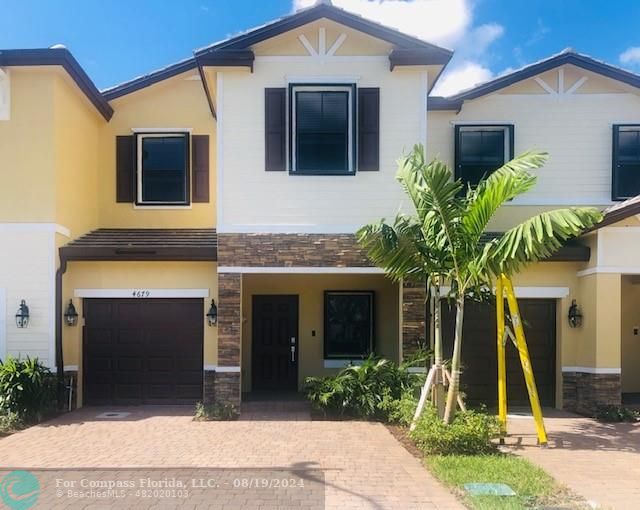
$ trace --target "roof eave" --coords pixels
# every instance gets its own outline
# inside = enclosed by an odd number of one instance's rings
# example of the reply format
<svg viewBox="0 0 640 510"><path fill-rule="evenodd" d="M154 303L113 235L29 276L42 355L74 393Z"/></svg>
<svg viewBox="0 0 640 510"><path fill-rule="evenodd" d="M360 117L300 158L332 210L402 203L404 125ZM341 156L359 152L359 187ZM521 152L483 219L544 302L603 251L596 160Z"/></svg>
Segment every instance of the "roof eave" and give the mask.
<svg viewBox="0 0 640 510"><path fill-rule="evenodd" d="M0 66L62 66L72 79L91 103L108 122L114 113L112 108L68 49L64 48L39 48L35 49L18 49L0 50Z"/></svg>
<svg viewBox="0 0 640 510"><path fill-rule="evenodd" d="M640 87L640 76L577 53L563 53L543 61L536 63L473 88L454 95L447 98L453 100L471 100L492 93L519 82L563 65L570 64L635 87Z"/></svg>

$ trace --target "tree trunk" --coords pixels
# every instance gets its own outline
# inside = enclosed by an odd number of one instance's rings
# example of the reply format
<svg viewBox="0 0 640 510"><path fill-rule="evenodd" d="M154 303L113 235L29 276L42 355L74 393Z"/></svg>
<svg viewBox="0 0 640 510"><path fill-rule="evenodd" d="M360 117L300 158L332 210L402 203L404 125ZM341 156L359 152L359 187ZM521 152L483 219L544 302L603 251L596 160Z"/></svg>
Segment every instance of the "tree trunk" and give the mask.
<svg viewBox="0 0 640 510"><path fill-rule="evenodd" d="M464 295L456 301L456 322L451 371L451 379L448 391L446 407L444 415L444 419L445 423L450 424L453 420L455 414L459 389L460 375L462 334L464 315Z"/></svg>
<svg viewBox="0 0 640 510"><path fill-rule="evenodd" d="M439 418L443 418L445 407L445 399L444 378L443 367L442 344L441 316L440 295L440 281L439 278L434 288L433 329L434 327L434 367L435 373L433 391L433 402L438 411Z"/></svg>

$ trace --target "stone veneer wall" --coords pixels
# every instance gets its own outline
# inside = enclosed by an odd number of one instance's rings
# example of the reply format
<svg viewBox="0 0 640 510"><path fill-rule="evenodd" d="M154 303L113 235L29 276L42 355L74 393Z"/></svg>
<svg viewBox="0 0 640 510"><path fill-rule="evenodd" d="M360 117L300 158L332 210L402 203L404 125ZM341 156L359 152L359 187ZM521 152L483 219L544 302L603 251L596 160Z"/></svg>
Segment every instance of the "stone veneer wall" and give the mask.
<svg viewBox="0 0 640 510"><path fill-rule="evenodd" d="M219 273L218 281L218 367L228 367L237 372L217 371L213 374L205 371L205 401L209 402L213 401L233 404L239 408L240 403L241 385L240 371L241 361L240 353L241 347L241 297L242 275L235 273Z"/></svg>
<svg viewBox="0 0 640 510"><path fill-rule="evenodd" d="M408 282L403 282L402 293L402 352L403 360L411 356L417 351L419 347L428 345L428 340L426 336L426 286Z"/></svg>
<svg viewBox="0 0 640 510"><path fill-rule="evenodd" d="M621 378L620 374L596 374L581 372L563 372L562 376L563 380L563 409L588 415L593 415L599 405L621 405Z"/></svg>
<svg viewBox="0 0 640 510"><path fill-rule="evenodd" d="M219 233L218 238L218 266L284 267L369 267L373 266L362 249L358 245L354 234L245 234Z"/></svg>

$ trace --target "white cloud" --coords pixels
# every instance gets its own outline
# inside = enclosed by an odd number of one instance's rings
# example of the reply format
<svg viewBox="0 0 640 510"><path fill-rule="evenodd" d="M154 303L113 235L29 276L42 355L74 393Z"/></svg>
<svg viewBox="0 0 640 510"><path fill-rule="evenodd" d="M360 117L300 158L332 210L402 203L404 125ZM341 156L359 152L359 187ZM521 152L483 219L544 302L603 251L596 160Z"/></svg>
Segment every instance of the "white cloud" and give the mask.
<svg viewBox="0 0 640 510"><path fill-rule="evenodd" d="M493 77L492 71L478 63L470 61L463 61L451 69L444 75L440 79L437 83L432 94L437 95L448 96L469 88L489 80Z"/></svg>
<svg viewBox="0 0 640 510"><path fill-rule="evenodd" d="M619 59L622 64L631 65L635 66L640 64L640 47L630 47L619 55Z"/></svg>
<svg viewBox="0 0 640 510"><path fill-rule="evenodd" d="M333 0L334 5L372 20L397 29L403 32L433 43L446 46L453 46L461 39L471 23L472 11L469 0ZM317 2L314 0L294 0L294 9L312 6Z"/></svg>

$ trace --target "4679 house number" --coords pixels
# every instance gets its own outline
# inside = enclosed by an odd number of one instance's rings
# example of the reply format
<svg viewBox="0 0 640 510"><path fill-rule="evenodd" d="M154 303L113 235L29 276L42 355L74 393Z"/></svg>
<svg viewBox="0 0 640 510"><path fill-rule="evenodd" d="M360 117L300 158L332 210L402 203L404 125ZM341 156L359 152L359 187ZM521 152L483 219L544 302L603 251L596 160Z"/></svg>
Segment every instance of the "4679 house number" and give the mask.
<svg viewBox="0 0 640 510"><path fill-rule="evenodd" d="M132 292L132 297L135 298L146 298L150 297L151 293L151 291L146 289L134 289Z"/></svg>

